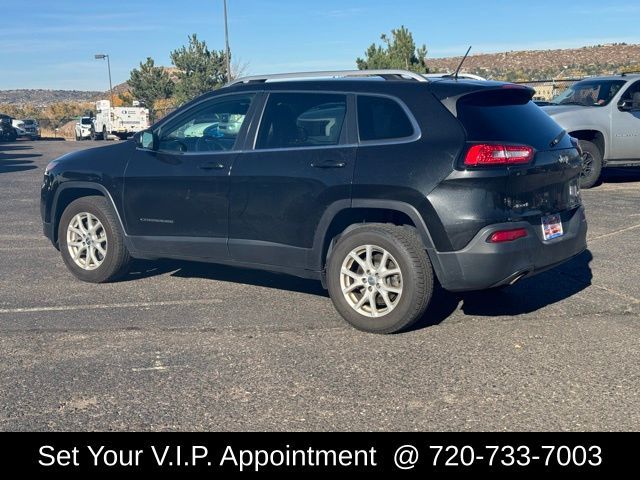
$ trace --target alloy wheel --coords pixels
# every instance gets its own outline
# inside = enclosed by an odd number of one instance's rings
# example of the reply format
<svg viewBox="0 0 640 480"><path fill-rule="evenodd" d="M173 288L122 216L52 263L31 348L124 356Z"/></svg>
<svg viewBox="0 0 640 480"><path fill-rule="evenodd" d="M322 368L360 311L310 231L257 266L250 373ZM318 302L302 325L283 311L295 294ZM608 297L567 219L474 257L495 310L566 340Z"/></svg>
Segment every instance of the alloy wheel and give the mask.
<svg viewBox="0 0 640 480"><path fill-rule="evenodd" d="M582 158L582 167L581 178L587 178L591 176L593 172L593 158L592 154L588 152L584 152Z"/></svg>
<svg viewBox="0 0 640 480"><path fill-rule="evenodd" d="M86 212L76 214L69 223L66 237L68 250L71 257L75 264L84 270L94 270L100 267L106 258L108 243L106 231L99 219L93 214Z"/></svg>
<svg viewBox="0 0 640 480"><path fill-rule="evenodd" d="M364 245L354 249L348 254L343 262L340 275L340 286L345 299L350 306L361 315L373 318L386 316L396 308L402 295L403 288L402 273L398 263L388 251L381 247L373 245Z"/></svg>

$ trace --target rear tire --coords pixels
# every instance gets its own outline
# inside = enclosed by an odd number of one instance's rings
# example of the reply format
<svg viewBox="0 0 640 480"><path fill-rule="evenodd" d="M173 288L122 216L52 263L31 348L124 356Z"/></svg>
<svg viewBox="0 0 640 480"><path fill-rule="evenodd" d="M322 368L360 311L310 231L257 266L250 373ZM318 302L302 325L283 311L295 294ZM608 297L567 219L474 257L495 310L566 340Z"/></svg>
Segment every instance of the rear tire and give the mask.
<svg viewBox="0 0 640 480"><path fill-rule="evenodd" d="M425 249L416 232L408 228L382 224L371 224L358 227L341 236L330 255L327 266L327 287L335 307L344 319L357 329L370 333L383 334L395 333L407 329L422 317L432 297L434 281L434 274Z"/></svg>
<svg viewBox="0 0 640 480"><path fill-rule="evenodd" d="M58 241L63 260L69 269L78 279L92 283L105 283L115 280L125 274L130 262L130 256L124 243L124 236L112 207L103 196L91 196L81 198L72 202L63 212L58 228Z"/></svg>
<svg viewBox="0 0 640 480"><path fill-rule="evenodd" d="M588 189L594 187L599 180L600 179L603 162L602 155L598 147L592 142L584 140L580 140L579 143L583 153L582 160L583 160L582 171L580 179L580 184L581 188Z"/></svg>

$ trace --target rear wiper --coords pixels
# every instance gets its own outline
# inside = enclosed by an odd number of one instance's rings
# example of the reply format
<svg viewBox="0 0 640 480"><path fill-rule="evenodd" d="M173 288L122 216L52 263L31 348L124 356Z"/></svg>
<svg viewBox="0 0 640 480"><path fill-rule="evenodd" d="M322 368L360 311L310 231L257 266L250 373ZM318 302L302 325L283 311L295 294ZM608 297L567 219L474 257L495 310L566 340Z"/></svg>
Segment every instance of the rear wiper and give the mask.
<svg viewBox="0 0 640 480"><path fill-rule="evenodd" d="M552 148L556 146L560 143L567 133L566 130L562 130L562 132L551 141L550 146Z"/></svg>

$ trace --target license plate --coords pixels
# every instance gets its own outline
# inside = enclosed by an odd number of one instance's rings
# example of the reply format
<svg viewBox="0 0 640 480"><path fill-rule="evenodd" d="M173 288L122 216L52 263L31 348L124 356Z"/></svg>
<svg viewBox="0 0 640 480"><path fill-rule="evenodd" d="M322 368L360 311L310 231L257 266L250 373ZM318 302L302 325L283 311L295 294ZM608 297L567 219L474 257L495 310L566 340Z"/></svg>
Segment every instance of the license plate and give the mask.
<svg viewBox="0 0 640 480"><path fill-rule="evenodd" d="M542 227L544 240L549 240L563 236L564 234L562 223L560 215L557 214L555 215L546 216L542 218Z"/></svg>

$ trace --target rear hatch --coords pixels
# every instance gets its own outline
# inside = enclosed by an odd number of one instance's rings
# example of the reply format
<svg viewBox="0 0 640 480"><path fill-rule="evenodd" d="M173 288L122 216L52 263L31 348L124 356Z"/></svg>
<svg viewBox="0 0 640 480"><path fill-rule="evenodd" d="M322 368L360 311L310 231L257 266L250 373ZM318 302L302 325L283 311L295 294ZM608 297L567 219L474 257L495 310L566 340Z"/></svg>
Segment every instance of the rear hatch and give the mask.
<svg viewBox="0 0 640 480"><path fill-rule="evenodd" d="M564 212L580 205L579 180L581 169L581 159L575 143L557 123L531 101L532 91L527 88L505 85L500 88L468 94L457 101L457 115L467 133L467 149L457 168L469 171L482 171L484 175L494 172L500 176L507 172L503 201L511 221L525 219L538 222L541 216Z"/></svg>
<svg viewBox="0 0 640 480"><path fill-rule="evenodd" d="M558 214L563 224L572 218L580 204L579 179L581 171L581 158L574 140L550 117L531 101L533 89L510 84L490 83L451 82L434 86L433 93L458 119L466 132L466 144L454 166L454 170L429 197L436 210L446 210L446 217L454 218L445 227L452 242L451 248L455 250L462 248L485 226L506 222L528 221L542 237L542 222Z"/></svg>

